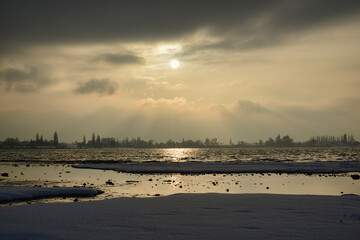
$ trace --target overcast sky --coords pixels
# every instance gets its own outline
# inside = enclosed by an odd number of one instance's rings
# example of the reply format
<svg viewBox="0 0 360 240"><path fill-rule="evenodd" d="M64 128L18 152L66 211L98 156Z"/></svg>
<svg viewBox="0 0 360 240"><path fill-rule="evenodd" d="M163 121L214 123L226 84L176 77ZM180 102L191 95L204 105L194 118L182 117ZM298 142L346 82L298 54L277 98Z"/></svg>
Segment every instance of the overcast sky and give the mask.
<svg viewBox="0 0 360 240"><path fill-rule="evenodd" d="M252 142L271 137L288 134L296 140L305 140L314 135L338 135L350 133L360 140L360 0L261 0L213 1L209 0L185 1L170 0L162 1L135 0L127 1L71 1L1 0L0 5L0 141L10 136L25 139L34 138L37 132L51 139L54 131L58 132L60 141L69 142L82 139L83 134L89 139L93 131L101 136L119 138L140 136L147 140L159 141L216 137L223 142L243 140ZM175 69L169 63L176 58L180 66Z"/></svg>

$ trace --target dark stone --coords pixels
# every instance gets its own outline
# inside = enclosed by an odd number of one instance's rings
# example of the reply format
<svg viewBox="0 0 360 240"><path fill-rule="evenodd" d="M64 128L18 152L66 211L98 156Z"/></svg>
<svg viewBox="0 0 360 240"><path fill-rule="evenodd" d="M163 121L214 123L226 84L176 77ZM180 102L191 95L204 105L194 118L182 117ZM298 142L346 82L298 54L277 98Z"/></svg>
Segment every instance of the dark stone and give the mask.
<svg viewBox="0 0 360 240"><path fill-rule="evenodd" d="M1 176L4 177L8 177L10 175L7 173L1 173Z"/></svg>
<svg viewBox="0 0 360 240"><path fill-rule="evenodd" d="M109 181L106 181L106 184L110 185L114 185L114 184L111 180L107 180Z"/></svg>
<svg viewBox="0 0 360 240"><path fill-rule="evenodd" d="M354 180L359 180L360 178L360 176L357 174L353 174L355 175L351 175L351 178Z"/></svg>

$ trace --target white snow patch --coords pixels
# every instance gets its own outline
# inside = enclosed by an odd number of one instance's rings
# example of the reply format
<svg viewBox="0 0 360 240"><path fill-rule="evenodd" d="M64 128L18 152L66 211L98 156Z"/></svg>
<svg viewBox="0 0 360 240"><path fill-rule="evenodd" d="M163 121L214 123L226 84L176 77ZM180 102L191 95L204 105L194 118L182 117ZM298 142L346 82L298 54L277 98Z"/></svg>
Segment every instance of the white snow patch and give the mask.
<svg viewBox="0 0 360 240"><path fill-rule="evenodd" d="M360 172L360 162L346 162L335 161L331 162L300 162L296 163L272 162L251 163L247 162L166 162L136 163L104 164L91 164L73 165L73 167L78 168L100 169L105 170L111 170L130 173L182 173L186 174L207 173L335 173Z"/></svg>
<svg viewBox="0 0 360 240"><path fill-rule="evenodd" d="M9 186L0 186L0 202L6 202L24 200L28 200L40 198L50 198L54 197L73 196L94 196L101 193L103 191L89 188L70 188L66 187L62 188L58 187L49 188L37 187L31 187Z"/></svg>
<svg viewBox="0 0 360 240"><path fill-rule="evenodd" d="M358 239L360 232L360 196L319 196L297 195L245 194L238 195L224 194L180 194L166 197L152 198L123 198L100 201L71 203L39 204L0 208L0 239L81 239L170 239L318 239Z"/></svg>

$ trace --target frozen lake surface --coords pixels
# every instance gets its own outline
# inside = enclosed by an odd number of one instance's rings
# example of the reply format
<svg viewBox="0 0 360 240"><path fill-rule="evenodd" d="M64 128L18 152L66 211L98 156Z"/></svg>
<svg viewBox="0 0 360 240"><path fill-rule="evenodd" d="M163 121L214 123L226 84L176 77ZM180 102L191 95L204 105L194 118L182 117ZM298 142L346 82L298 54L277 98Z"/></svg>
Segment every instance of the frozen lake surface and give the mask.
<svg viewBox="0 0 360 240"><path fill-rule="evenodd" d="M91 188L101 190L105 193L91 198L78 199L81 200L104 199L122 197L144 197L165 196L180 193L226 193L230 194L239 193L304 194L325 195L360 194L359 180L351 176L358 176L360 169L359 148L286 148L282 149L91 149L69 150L2 150L0 156L0 172L5 174L0 179L1 186L61 187ZM72 201L72 198L54 198L48 201Z"/></svg>
<svg viewBox="0 0 360 240"><path fill-rule="evenodd" d="M232 194L255 193L290 194L333 195L352 194L360 194L360 181L352 178L351 175L356 175L359 173L323 174L291 174L269 173L252 173L192 174L168 173L159 174L157 173L129 173L107 170L74 168L70 165L48 164L11 164L8 163L0 165L1 170L8 173L8 177L0 177L0 185L6 186L59 187L93 188L101 190L105 192L95 197L80 199L78 201L125 197L146 197L163 196L180 193L224 193ZM75 198L54 198L46 201L71 201ZM106 166L110 168L113 166Z"/></svg>
<svg viewBox="0 0 360 240"><path fill-rule="evenodd" d="M347 148L301 149L93 149L71 150L18 150L0 151L0 197L3 201L0 210L0 239L120 239L173 239L356 239L360 233L360 212L359 149ZM26 201L14 202L15 198Z"/></svg>

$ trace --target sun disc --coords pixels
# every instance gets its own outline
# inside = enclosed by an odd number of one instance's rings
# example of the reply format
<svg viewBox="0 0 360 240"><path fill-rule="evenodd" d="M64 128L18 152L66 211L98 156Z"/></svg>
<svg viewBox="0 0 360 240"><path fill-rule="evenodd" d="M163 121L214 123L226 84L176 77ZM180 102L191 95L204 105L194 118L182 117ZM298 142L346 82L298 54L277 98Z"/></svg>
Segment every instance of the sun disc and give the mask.
<svg viewBox="0 0 360 240"><path fill-rule="evenodd" d="M175 60L172 60L170 64L173 69L177 69L179 66L179 61L174 59Z"/></svg>

